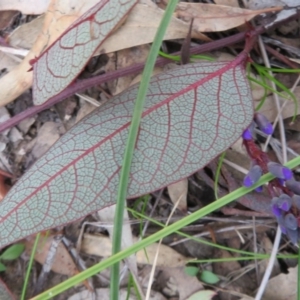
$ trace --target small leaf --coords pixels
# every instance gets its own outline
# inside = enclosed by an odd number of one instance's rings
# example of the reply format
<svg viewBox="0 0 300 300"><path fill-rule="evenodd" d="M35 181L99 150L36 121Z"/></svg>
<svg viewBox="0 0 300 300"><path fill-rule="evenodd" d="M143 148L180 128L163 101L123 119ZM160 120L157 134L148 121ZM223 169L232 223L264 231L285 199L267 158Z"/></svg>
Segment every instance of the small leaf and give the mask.
<svg viewBox="0 0 300 300"><path fill-rule="evenodd" d="M25 246L22 244L14 244L8 248L1 254L0 259L3 260L12 260L16 259L21 255L24 250Z"/></svg>
<svg viewBox="0 0 300 300"><path fill-rule="evenodd" d="M200 279L202 281L209 284L214 284L218 283L220 279L219 279L217 275L216 275L210 271L205 270L201 272Z"/></svg>
<svg viewBox="0 0 300 300"><path fill-rule="evenodd" d="M186 299L189 300L209 300L213 299L213 297L217 295L217 293L211 290L203 290L198 292L197 292L188 298Z"/></svg>
<svg viewBox="0 0 300 300"><path fill-rule="evenodd" d="M194 277L195 276L199 273L199 268L194 266L186 266L184 269L185 273L190 276Z"/></svg>
<svg viewBox="0 0 300 300"><path fill-rule="evenodd" d="M37 58L32 61L33 69L33 101L37 106L47 101L48 99L64 90L78 75L87 63L95 51L104 41L114 29L124 21L125 17L137 2L137 0L102 0L90 9L73 23L58 39Z"/></svg>
<svg viewBox="0 0 300 300"><path fill-rule="evenodd" d="M6 267L1 261L0 264L0 272L6 271Z"/></svg>

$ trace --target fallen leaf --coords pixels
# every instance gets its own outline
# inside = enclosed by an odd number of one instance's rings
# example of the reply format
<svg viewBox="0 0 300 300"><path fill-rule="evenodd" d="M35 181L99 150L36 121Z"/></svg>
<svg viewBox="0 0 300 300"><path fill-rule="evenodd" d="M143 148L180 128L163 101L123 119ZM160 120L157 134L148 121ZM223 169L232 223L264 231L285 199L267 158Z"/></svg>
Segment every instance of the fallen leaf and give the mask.
<svg viewBox="0 0 300 300"><path fill-rule="evenodd" d="M220 5L211 4L195 3L190 3L182 2L178 4L176 12L176 16L183 19L188 22L194 17L193 28L199 32L209 32L222 31L237 27L249 21L256 16L263 13L278 11L282 9L281 7L277 7L269 8L258 10L248 10L239 8Z"/></svg>
<svg viewBox="0 0 300 300"><path fill-rule="evenodd" d="M238 8L240 7L239 2L238 0L214 0L215 4L227 6L234 7L238 7Z"/></svg>
<svg viewBox="0 0 300 300"><path fill-rule="evenodd" d="M84 234L84 238L82 243L81 250L85 253L92 255L96 255L102 257L110 257L111 253L112 246L111 241L107 236L102 235L98 235ZM157 266L166 266L171 268L174 267L184 266L191 258L187 258L183 256L171 248L165 245L161 244L160 247L160 251L157 262ZM147 264L152 265L154 260L155 255L158 247L158 243L155 243L141 250L136 253L136 257L137 263L142 264ZM134 237L132 241L137 242L138 239Z"/></svg>
<svg viewBox="0 0 300 300"><path fill-rule="evenodd" d="M262 300L294 300L298 299L297 296L298 276L298 267L294 267L296 268L289 268L288 270L289 274L281 274L269 280L264 293Z"/></svg>
<svg viewBox="0 0 300 300"><path fill-rule="evenodd" d="M76 266L72 258L67 250L63 244L64 243L59 243L55 257L55 258L51 267L51 270L59 274L67 275L72 276L79 272L78 271ZM50 248L53 240L53 236L44 237L42 236L39 240L36 253L35 254L34 259L38 262L43 265L45 262ZM26 253L29 255L31 254L35 240L35 235L25 240Z"/></svg>
<svg viewBox="0 0 300 300"><path fill-rule="evenodd" d="M22 24L22 25L17 27L6 39L7 43L12 47L18 48L29 49L33 46L37 38L41 31L41 29L45 20L45 16L43 15L39 17L38 17L27 23Z"/></svg>
<svg viewBox="0 0 300 300"><path fill-rule="evenodd" d="M49 4L50 0L41 0L37 1L33 0L12 0L8 1L1 1L0 4L0 11L5 10L16 10L21 12L26 15L37 15L41 14L45 12ZM67 1L69 5L69 3L67 0L66 3Z"/></svg>
<svg viewBox="0 0 300 300"><path fill-rule="evenodd" d="M165 287L163 288L163 292L170 297L174 296L179 294L179 300L185 300L194 293L204 289L202 284L196 277L192 277L186 274L183 267L175 268L164 267L159 269L159 274L156 280L159 283L164 283Z"/></svg>
<svg viewBox="0 0 300 300"><path fill-rule="evenodd" d="M14 18L18 13L19 12L14 10L10 10L2 11L0 9L0 30L4 30L7 27L13 22ZM1 2L0 5L1 7Z"/></svg>
<svg viewBox="0 0 300 300"><path fill-rule="evenodd" d="M187 198L188 186L188 182L187 178L184 179L168 186L168 192L171 200L173 204L177 204L177 203L179 200L179 204L177 206L181 211L186 212L187 210Z"/></svg>
<svg viewBox="0 0 300 300"><path fill-rule="evenodd" d="M53 122L47 122L42 125L43 126L39 129L35 144L33 147L31 154L36 158L34 159L40 158L60 137L65 131L62 125L62 124L57 123Z"/></svg>
<svg viewBox="0 0 300 300"><path fill-rule="evenodd" d="M109 288L99 288L95 290L96 295L94 295L89 291L85 290L73 295L73 296L69 297L68 300L88 300L92 299L97 300L110 300L110 292ZM126 299L133 300L137 300L141 298L136 296L132 293L131 292L129 296L128 293L128 289L122 288L124 289L120 289L119 298L121 300L128 300ZM159 293L155 291L151 291L151 294L149 300L167 300L164 296Z"/></svg>

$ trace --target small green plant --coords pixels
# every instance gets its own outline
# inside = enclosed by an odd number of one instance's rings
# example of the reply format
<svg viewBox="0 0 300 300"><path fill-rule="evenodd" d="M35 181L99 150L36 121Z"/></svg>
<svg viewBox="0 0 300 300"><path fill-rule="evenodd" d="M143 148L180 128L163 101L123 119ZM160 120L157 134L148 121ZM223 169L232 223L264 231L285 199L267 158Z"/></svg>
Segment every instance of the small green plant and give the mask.
<svg viewBox="0 0 300 300"><path fill-rule="evenodd" d="M6 271L6 267L3 261L11 261L16 259L20 257L20 256L23 252L25 247L24 244L23 244L17 243L19 244L15 244L7 248L0 256L0 272Z"/></svg>
<svg viewBox="0 0 300 300"><path fill-rule="evenodd" d="M189 275L189 276L196 277L203 282L209 284L214 284L218 283L220 279L219 278L217 275L210 271L206 270L201 271L197 266L188 266L186 267L185 268L185 273Z"/></svg>

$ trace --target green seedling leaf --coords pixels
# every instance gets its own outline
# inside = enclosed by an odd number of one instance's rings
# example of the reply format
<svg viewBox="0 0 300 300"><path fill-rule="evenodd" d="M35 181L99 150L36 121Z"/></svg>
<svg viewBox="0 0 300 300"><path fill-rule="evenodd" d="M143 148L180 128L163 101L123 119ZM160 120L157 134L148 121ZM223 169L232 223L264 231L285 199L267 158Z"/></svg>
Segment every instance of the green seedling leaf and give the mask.
<svg viewBox="0 0 300 300"><path fill-rule="evenodd" d="M189 300L209 300L213 299L213 297L217 295L217 293L211 290L205 290L197 292L188 298L186 299Z"/></svg>
<svg viewBox="0 0 300 300"><path fill-rule="evenodd" d="M6 271L6 266L4 264L0 262L0 272Z"/></svg>
<svg viewBox="0 0 300 300"><path fill-rule="evenodd" d="M48 48L37 58L32 61L33 71L33 100L34 104L39 105L47 101L48 99L64 90L69 85L72 83L82 70L96 50L112 32L116 28L123 22L126 16L138 1L136 0L102 0L79 18Z"/></svg>
<svg viewBox="0 0 300 300"><path fill-rule="evenodd" d="M8 248L0 255L0 259L3 260L14 260L18 258L23 252L25 248L26 247L22 244L14 244Z"/></svg>
<svg viewBox="0 0 300 300"><path fill-rule="evenodd" d="M128 198L135 198L159 189L188 176L203 167L237 140L253 120L253 106L251 92L245 76L245 58L247 57L244 53L231 62L203 62L182 66L151 78L143 113L129 178ZM135 99L139 87L135 85L109 101L77 124L56 143L17 183L0 203L0 248L34 233L71 222L81 218L90 213L115 203L120 171Z"/></svg>
<svg viewBox="0 0 300 300"><path fill-rule="evenodd" d="M186 266L184 270L186 274L192 277L196 276L199 272L199 268L194 266Z"/></svg>
<svg viewBox="0 0 300 300"><path fill-rule="evenodd" d="M219 279L217 275L216 275L210 271L206 270L205 270L201 272L200 279L202 281L209 284L214 284L218 283L220 279Z"/></svg>

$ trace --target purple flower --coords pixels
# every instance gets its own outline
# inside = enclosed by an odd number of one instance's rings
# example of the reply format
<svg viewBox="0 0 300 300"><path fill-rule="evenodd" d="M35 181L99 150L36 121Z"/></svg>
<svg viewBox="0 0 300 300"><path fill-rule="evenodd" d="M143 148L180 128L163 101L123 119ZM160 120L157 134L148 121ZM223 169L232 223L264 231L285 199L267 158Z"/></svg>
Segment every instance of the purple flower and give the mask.
<svg viewBox="0 0 300 300"><path fill-rule="evenodd" d="M278 203L279 198L278 197L274 197L273 199L272 197L271 204L271 208L274 215L278 218L282 216L282 210L279 208Z"/></svg>
<svg viewBox="0 0 300 300"><path fill-rule="evenodd" d="M242 135L242 138L245 140L251 140L252 138L252 134L249 129L248 127L246 130L245 129Z"/></svg>
<svg viewBox="0 0 300 300"><path fill-rule="evenodd" d="M254 119L259 128L265 133L265 134L270 135L273 133L273 127L271 123L269 121L264 115L260 113L256 113L254 117Z"/></svg>
<svg viewBox="0 0 300 300"><path fill-rule="evenodd" d="M256 188L255 189L256 192L261 193L263 190L263 186L259 186Z"/></svg>
<svg viewBox="0 0 300 300"><path fill-rule="evenodd" d="M246 175L244 179L243 184L246 187L250 187L258 181L262 174L262 170L260 166L258 165L254 165L249 171L247 175Z"/></svg>
<svg viewBox="0 0 300 300"><path fill-rule="evenodd" d="M292 198L286 194L281 194L277 201L277 204L280 209L286 212L288 212L290 209L292 205Z"/></svg>
<svg viewBox="0 0 300 300"><path fill-rule="evenodd" d="M271 174L280 179L287 180L291 179L293 176L293 175L292 171L288 168L278 163L273 162L269 162L268 165L268 169Z"/></svg>

